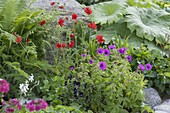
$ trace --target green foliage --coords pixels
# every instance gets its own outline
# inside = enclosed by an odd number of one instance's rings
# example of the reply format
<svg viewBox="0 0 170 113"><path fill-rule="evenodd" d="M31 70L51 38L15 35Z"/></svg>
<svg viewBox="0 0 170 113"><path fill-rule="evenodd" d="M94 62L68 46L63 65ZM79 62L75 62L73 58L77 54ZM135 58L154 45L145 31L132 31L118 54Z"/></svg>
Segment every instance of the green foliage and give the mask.
<svg viewBox="0 0 170 113"><path fill-rule="evenodd" d="M88 55L84 57L80 57L78 65L74 66L74 70L69 70L69 66L62 67L58 67L57 70L59 76L53 77L52 82L44 81L44 87L42 87L47 100L50 100L52 105L55 106L59 104L65 105L69 105L73 103L79 104L83 110L88 111L86 110L91 110L94 112L118 113L124 109L129 110L139 111L141 108L141 103L143 102L144 96L142 92L145 84L144 77L143 75L133 72L132 73L128 62L123 58L126 56L122 56L115 50L111 50L111 56L109 57L101 55L97 55L92 58L91 55L87 52L83 53ZM107 69L103 71L99 69L99 62L103 61L107 63ZM94 60L93 64L89 64L90 59ZM116 64L113 63L116 62Z"/></svg>
<svg viewBox="0 0 170 113"><path fill-rule="evenodd" d="M126 16L126 20L125 21L127 22L127 26L131 31L132 32L136 31L136 35L139 37L144 38L148 40L153 42L153 41L157 43L157 44L161 44L163 45L167 43L169 44L170 42L170 40L165 37L166 35L170 35L170 29L168 29L168 26L170 26L170 21L169 23L168 18L170 18L170 14L162 10L158 10L154 8L144 9L139 9L132 7L128 7L127 9L127 13L128 11L130 15Z"/></svg>
<svg viewBox="0 0 170 113"><path fill-rule="evenodd" d="M95 7L94 9L92 5L93 11L93 13L91 20L97 23L101 23L103 25L97 33L104 33L105 37L106 43L108 43L114 39L114 35L116 31L121 37L128 37L130 41L129 42L133 44L136 44L136 42L140 44L142 43L148 45L148 49L156 49L162 52L168 48L170 43L168 35L169 37L170 33L169 26L169 21L168 19L170 14L163 10L159 8L153 3L151 2L152 3L152 7L148 8L141 8L142 6L135 7L131 4L132 6L129 5L128 1L120 2L118 2L115 0L111 2L106 2L94 5L96 6ZM126 12L125 14L121 13L121 17L114 18L110 18L110 15L107 15L107 8L112 4L119 4L120 6L125 8ZM115 9L115 14L122 12L118 9ZM102 5L102 7L106 7L101 10L100 6ZM110 20L109 24L105 23ZM104 18L106 20L104 20L100 18ZM94 17L96 18L94 20L93 16ZM149 45L153 45L151 46L149 46Z"/></svg>
<svg viewBox="0 0 170 113"><path fill-rule="evenodd" d="M116 22L122 18L123 18L123 16L125 13L124 7L121 5L117 3L113 2L103 2L105 3L101 3L91 6L93 10L93 14L94 14L91 19L96 23L100 23L101 25L104 24L108 24L106 23L110 24L114 22Z"/></svg>
<svg viewBox="0 0 170 113"><path fill-rule="evenodd" d="M152 87L156 88L159 92L167 94L170 94L170 90L167 89L169 89L170 75L169 77L170 67L169 68L170 62L168 57L167 59L167 56L160 53L159 51L153 50L148 51L145 46L141 46L140 48L135 50L131 50L130 53L132 56L133 57L133 61L131 65L133 70L135 71L137 66L137 62L141 62L142 64L151 63L152 65L153 66L151 71L144 71L143 74L145 75L145 79L149 80L148 81L148 87Z"/></svg>
<svg viewBox="0 0 170 113"><path fill-rule="evenodd" d="M21 83L32 73L34 74L36 79L38 80L47 79L55 73L52 66L47 63L47 61L44 61L46 52L45 50L47 46L47 45L51 47L51 34L50 37L47 30L47 25L46 27L42 26L40 26L40 22L44 19L44 15L40 15L43 11L38 10L34 11L27 8L25 0L6 0L0 2L0 18L0 26L1 24L0 31L0 71L0 76L8 81L11 85L11 91L8 95L11 97L18 97L19 95L18 90L20 82ZM33 95L34 94L38 95L41 91L38 88L33 91ZM21 35L22 40L18 43L16 42L16 38ZM25 41L29 39L30 40L29 42ZM50 19L49 16L45 17ZM47 24L50 26L50 23ZM42 84L41 82L40 85Z"/></svg>

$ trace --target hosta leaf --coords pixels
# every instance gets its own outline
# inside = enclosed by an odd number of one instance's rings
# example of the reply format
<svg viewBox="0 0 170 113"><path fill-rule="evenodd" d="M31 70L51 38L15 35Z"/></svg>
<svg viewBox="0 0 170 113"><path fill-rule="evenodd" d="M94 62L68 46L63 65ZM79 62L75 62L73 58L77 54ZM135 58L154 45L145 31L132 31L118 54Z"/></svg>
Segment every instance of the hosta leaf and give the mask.
<svg viewBox="0 0 170 113"><path fill-rule="evenodd" d="M105 2L93 5L92 7L93 13L93 15L91 19L96 23L106 24L106 23L110 24L114 22L116 22L122 18L123 18L123 14L125 14L125 11L123 6L115 2L111 1L112 2Z"/></svg>
<svg viewBox="0 0 170 113"><path fill-rule="evenodd" d="M150 41L155 41L160 44L170 43L170 39L168 39L164 36L169 35L170 35L170 27L169 29L170 24L169 17L170 19L170 14L163 10L160 10L152 8L147 9L143 8L128 7L127 9L127 13L128 11L130 15L128 15L126 19L127 25L127 26L131 31L132 32L136 31L136 35L139 37L144 38Z"/></svg>

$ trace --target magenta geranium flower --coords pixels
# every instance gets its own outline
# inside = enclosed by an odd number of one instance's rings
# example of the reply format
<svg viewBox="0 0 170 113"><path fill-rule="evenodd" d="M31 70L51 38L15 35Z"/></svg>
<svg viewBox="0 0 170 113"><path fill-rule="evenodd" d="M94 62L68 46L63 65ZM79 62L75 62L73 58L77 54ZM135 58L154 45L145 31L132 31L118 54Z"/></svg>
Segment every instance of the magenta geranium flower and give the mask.
<svg viewBox="0 0 170 113"><path fill-rule="evenodd" d="M8 81L1 79L0 80L0 92L4 93L8 93L10 88L9 85L10 84L6 82Z"/></svg>
<svg viewBox="0 0 170 113"><path fill-rule="evenodd" d="M40 109L45 110L48 106L47 102L46 101L42 99L37 99L39 100L33 100L26 104L26 107L30 112L35 111L39 111Z"/></svg>

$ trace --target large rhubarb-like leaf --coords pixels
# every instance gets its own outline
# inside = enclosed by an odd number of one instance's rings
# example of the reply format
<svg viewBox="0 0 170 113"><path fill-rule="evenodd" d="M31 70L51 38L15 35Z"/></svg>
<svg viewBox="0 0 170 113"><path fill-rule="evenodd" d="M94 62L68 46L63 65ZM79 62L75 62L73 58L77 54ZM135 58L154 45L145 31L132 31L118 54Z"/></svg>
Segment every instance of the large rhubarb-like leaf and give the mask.
<svg viewBox="0 0 170 113"><path fill-rule="evenodd" d="M114 22L116 22L122 18L123 18L123 14L125 14L125 11L123 6L115 2L111 1L112 2L105 2L93 5L92 7L91 5L93 12L93 14L91 19L96 23L106 24L106 23L110 24Z"/></svg>
<svg viewBox="0 0 170 113"><path fill-rule="evenodd" d="M161 44L170 43L170 39L167 39L166 35L170 35L170 14L163 10L158 10L154 8L148 8L150 9L142 8L129 7L128 6L127 11L129 14L126 19L127 25L127 26L131 31L132 32L136 31L136 35L139 37L146 39L150 41L155 41L157 43Z"/></svg>

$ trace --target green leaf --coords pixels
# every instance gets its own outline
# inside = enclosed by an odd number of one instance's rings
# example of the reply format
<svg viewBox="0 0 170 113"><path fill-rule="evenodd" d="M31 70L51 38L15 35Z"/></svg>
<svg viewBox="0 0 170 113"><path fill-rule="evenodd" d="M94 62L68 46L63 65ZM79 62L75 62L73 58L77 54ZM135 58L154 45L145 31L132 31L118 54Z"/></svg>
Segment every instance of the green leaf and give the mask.
<svg viewBox="0 0 170 113"><path fill-rule="evenodd" d="M92 6L91 5L93 12L93 14L91 19L96 23L106 24L106 23L110 24L114 22L116 22L122 18L123 18L123 14L125 14L125 11L123 6L117 3L113 2L104 2L102 3L96 4Z"/></svg>
<svg viewBox="0 0 170 113"><path fill-rule="evenodd" d="M165 71L164 76L170 77L170 72L166 72Z"/></svg>
<svg viewBox="0 0 170 113"><path fill-rule="evenodd" d="M168 39L164 36L169 35L170 35L170 31L169 26L170 26L170 22L168 18L170 18L170 14L163 10L160 10L152 8L147 9L143 8L128 7L127 9L127 13L128 11L130 15L126 16L127 27L132 31L130 32L135 32L136 30L136 35L139 37L146 39L150 41L155 41L157 43L161 44L170 43L170 39Z"/></svg>

